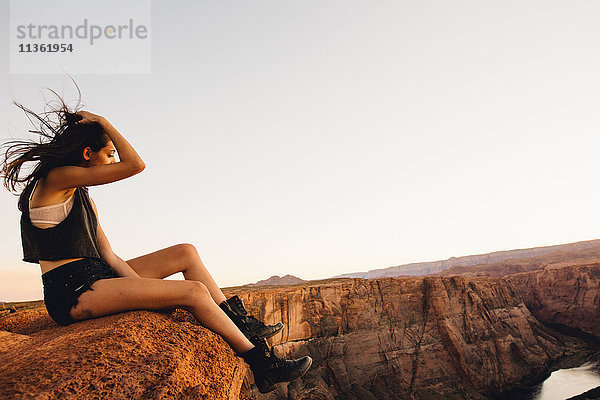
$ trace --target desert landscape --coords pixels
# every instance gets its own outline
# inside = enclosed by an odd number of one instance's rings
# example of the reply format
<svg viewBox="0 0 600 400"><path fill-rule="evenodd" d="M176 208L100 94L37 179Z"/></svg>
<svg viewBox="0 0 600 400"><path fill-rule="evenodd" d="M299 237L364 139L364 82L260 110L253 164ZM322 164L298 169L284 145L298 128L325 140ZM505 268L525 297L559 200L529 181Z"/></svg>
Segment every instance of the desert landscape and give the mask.
<svg viewBox="0 0 600 400"><path fill-rule="evenodd" d="M315 363L303 378L279 386L275 392L262 395L255 389L249 371L222 339L201 326L185 310L134 311L81 322L63 328L47 316L43 302L2 303L0 319L0 398L11 399L37 398L228 399L502 399L545 379L553 370L577 366L586 361L597 361L600 335L600 240L558 246L493 253L441 261L382 269L363 277L343 277L307 282L294 277L273 277L257 284L225 289L226 295L238 294L252 313L269 323L282 321L286 327L270 340L278 354L285 356L311 355ZM573 398L600 398L594 391Z"/></svg>

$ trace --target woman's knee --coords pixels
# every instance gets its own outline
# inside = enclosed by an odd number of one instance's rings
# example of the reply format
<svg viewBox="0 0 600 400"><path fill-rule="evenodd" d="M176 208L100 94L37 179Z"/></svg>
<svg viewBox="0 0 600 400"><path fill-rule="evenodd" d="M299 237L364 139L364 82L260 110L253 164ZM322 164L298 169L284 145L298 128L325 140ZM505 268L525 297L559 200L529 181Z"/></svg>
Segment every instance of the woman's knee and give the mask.
<svg viewBox="0 0 600 400"><path fill-rule="evenodd" d="M200 305L214 303L207 287L202 282L190 280L187 280L188 286L188 298L192 301L192 305Z"/></svg>
<svg viewBox="0 0 600 400"><path fill-rule="evenodd" d="M199 254L197 250L194 245L187 243L183 243L175 246L176 248L178 258L181 259L188 260L192 260L199 259Z"/></svg>

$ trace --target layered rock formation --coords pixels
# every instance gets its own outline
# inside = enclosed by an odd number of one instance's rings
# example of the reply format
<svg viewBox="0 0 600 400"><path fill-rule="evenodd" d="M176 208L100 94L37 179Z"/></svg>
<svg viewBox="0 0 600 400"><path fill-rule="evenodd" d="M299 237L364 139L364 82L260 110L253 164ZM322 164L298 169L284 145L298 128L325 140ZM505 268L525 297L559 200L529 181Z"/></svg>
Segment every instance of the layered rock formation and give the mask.
<svg viewBox="0 0 600 400"><path fill-rule="evenodd" d="M498 263L502 263L508 260L531 258L544 256L544 255L560 251L567 255L567 257L572 257L573 253L577 253L591 249L595 255L596 259L600 260L600 240L592 240L567 244L523 249L502 251L498 251L490 253L457 257L452 257L448 259L438 261L414 263L380 269L371 270L367 272L361 272L345 274L334 277L335 278L362 278L369 279L387 277L412 276L419 276L439 273L453 267L470 267ZM456 270L448 273L450 275L462 274L467 271Z"/></svg>
<svg viewBox="0 0 600 400"><path fill-rule="evenodd" d="M506 277L519 292L528 308L536 318L544 322L564 325L572 328L576 328L600 338L600 262L587 265L547 268L540 271L510 275Z"/></svg>
<svg viewBox="0 0 600 400"><path fill-rule="evenodd" d="M271 323L282 321L287 325L275 338L276 350L288 356L310 355L314 360L313 368L303 378L286 385L279 385L278 392L268 395L252 394L257 399L464 399L483 399L512 388L525 378L541 374L549 364L577 346L574 342L547 329L532 316L513 287L504 280L495 278L427 277L371 280L353 279L312 282L306 285L273 289L244 289L240 296L257 316Z"/></svg>
<svg viewBox="0 0 600 400"><path fill-rule="evenodd" d="M50 319L45 308L22 310L0 319L0 399L175 399L238 399L246 368L221 338L197 324L187 312L178 310L168 315L147 311L134 311L75 323L67 327L60 326Z"/></svg>

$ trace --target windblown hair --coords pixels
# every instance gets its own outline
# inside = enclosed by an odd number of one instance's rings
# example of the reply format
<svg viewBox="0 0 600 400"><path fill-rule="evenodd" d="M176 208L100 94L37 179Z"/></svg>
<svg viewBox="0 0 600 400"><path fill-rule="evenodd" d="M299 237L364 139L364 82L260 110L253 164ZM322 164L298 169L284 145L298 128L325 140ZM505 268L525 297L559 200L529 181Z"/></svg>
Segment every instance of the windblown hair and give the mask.
<svg viewBox="0 0 600 400"><path fill-rule="evenodd" d="M96 152L107 145L110 139L100 124L96 122L83 124L74 124L83 118L76 113L81 107L81 93L77 87L79 98L75 107L70 109L61 97L53 90L48 88L57 98L56 103L48 102L44 112L37 114L16 101L12 102L18 107L24 111L30 121L37 129L28 131L39 135L38 140L13 140L5 142L1 147L4 157L2 161L2 175L4 187L12 192L18 192L18 187L24 186L19 196L18 208L22 211L27 205L27 201L36 181L44 177L53 168L70 165L81 165L83 161L83 150L87 147ZM25 163L36 163L28 172L21 171Z"/></svg>

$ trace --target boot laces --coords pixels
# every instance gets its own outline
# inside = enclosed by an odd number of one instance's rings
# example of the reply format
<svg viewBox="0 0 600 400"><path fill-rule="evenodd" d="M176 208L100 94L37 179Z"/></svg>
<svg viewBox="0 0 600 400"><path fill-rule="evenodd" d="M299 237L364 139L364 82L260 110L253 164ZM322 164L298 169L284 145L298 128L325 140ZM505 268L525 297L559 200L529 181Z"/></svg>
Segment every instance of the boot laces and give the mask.
<svg viewBox="0 0 600 400"><path fill-rule="evenodd" d="M286 361L275 354L273 350L273 347L267 347L268 351L268 357L272 360L273 364L272 363L272 368L278 368L285 367L286 365Z"/></svg>
<svg viewBox="0 0 600 400"><path fill-rule="evenodd" d="M231 299L231 300L235 303L237 310L241 312L243 316L253 316L249 314L245 308L243 301L237 296L236 296Z"/></svg>
<svg viewBox="0 0 600 400"><path fill-rule="evenodd" d="M264 339L259 341L254 345L260 347L263 354L265 354L266 358L272 361L272 366L276 368L286 366L286 361L278 357L273 350L273 347L268 345Z"/></svg>
<svg viewBox="0 0 600 400"><path fill-rule="evenodd" d="M264 324L252 315L250 314L245 315L246 323L253 324L253 325L260 324Z"/></svg>
<svg viewBox="0 0 600 400"><path fill-rule="evenodd" d="M246 325L249 326L271 326L258 319L252 314L247 311L245 307L242 299L237 296L233 296L230 300L235 304L236 308L235 312L243 318Z"/></svg>
<svg viewBox="0 0 600 400"><path fill-rule="evenodd" d="M259 320L252 314L248 313L244 305L243 300L236 296L232 298L232 300L235 304L237 309L241 312L246 321L244 322L255 325L258 324L264 324Z"/></svg>

